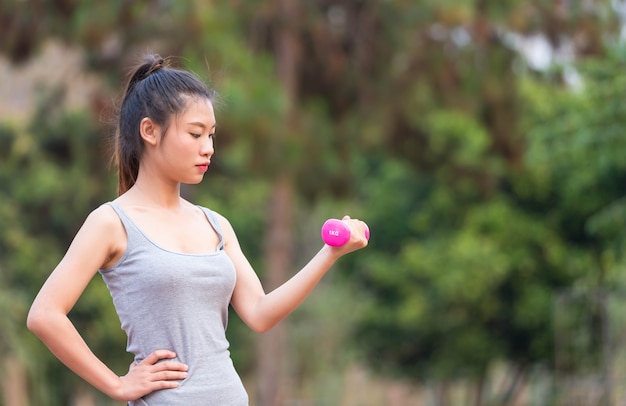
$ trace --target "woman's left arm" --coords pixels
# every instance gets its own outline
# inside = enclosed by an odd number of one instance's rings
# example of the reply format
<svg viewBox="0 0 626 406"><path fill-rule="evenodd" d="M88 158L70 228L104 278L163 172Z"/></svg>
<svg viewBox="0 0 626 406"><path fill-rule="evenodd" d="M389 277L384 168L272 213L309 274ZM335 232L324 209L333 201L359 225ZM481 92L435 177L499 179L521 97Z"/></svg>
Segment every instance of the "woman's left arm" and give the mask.
<svg viewBox="0 0 626 406"><path fill-rule="evenodd" d="M317 254L295 275L283 284L271 292L266 294L256 273L242 251L233 228L225 218L220 215L220 224L224 233L225 243L224 249L235 265L237 276L237 280L231 301L233 307L243 321L254 331L261 333L269 330L298 307L336 261L340 257L353 251L366 247L368 242L365 236L365 224L359 220L351 219L347 216L343 218L350 229L350 240L344 245L340 247L323 246Z"/></svg>

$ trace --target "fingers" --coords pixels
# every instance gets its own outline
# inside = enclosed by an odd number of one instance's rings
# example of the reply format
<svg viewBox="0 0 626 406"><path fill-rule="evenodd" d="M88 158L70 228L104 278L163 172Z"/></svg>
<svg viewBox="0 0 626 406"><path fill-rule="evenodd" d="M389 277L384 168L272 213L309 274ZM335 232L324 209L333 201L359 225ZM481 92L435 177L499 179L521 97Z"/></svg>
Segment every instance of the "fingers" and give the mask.
<svg viewBox="0 0 626 406"><path fill-rule="evenodd" d="M162 376L166 377L162 379L181 379L181 372L185 372L184 377L186 377L186 371L188 370L188 366L182 362L174 361L162 361L165 360L174 358L177 356L174 352L167 350L156 350L150 354L138 364L142 366L151 366L150 371L154 374L154 378L158 380Z"/></svg>
<svg viewBox="0 0 626 406"><path fill-rule="evenodd" d="M162 389L175 388L179 386L180 382L188 377L188 365L171 359L177 357L175 352L167 350L156 350L148 355L146 358L139 362L132 363L126 376L122 377L123 385L121 400L133 400L153 391Z"/></svg>
<svg viewBox="0 0 626 406"><path fill-rule="evenodd" d="M174 352L167 350L156 350L150 354L143 360L139 364L139 366L148 367L151 375L151 380L156 381L179 380L187 377L188 366L182 362L174 361L162 361L177 357Z"/></svg>
<svg viewBox="0 0 626 406"><path fill-rule="evenodd" d="M351 223L356 226L356 231L359 231L355 234L358 236L363 236L367 241L369 238L369 231L368 227L366 223L358 219L352 219L350 216L346 215L341 219L349 224ZM355 229L351 227L353 230Z"/></svg>
<svg viewBox="0 0 626 406"><path fill-rule="evenodd" d="M369 229L366 223L358 219L353 219L348 215L344 215L342 219L349 227L351 231L350 236L351 236L350 240L353 245L353 249L359 249L367 246L369 238Z"/></svg>
<svg viewBox="0 0 626 406"><path fill-rule="evenodd" d="M185 379L188 375L187 371L163 370L161 371L154 371L151 375L151 380L154 382L166 382L169 384L175 384L175 386L179 386L177 380L181 380Z"/></svg>
<svg viewBox="0 0 626 406"><path fill-rule="evenodd" d="M175 358L177 354L172 351L168 350L156 350L151 353L143 360L140 362L152 365L158 362L159 360L164 359L168 359Z"/></svg>
<svg viewBox="0 0 626 406"><path fill-rule="evenodd" d="M369 239L369 230L365 222L359 220L358 225L358 230L359 228L358 236L359 236L358 240L361 246L361 247L365 247L368 245Z"/></svg>
<svg viewBox="0 0 626 406"><path fill-rule="evenodd" d="M166 361L164 362L160 362L152 366L152 371L156 373L156 372L167 371L181 371L185 372L188 370L188 366L184 363L172 361Z"/></svg>

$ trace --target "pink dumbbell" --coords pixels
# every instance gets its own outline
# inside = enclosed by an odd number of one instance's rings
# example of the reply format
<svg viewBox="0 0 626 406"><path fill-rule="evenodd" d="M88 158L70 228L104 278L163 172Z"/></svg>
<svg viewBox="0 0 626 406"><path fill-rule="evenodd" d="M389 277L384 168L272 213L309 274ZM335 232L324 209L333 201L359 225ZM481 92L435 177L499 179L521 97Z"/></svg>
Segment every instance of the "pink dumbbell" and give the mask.
<svg viewBox="0 0 626 406"><path fill-rule="evenodd" d="M350 238L350 229L344 221L337 219L329 219L322 225L321 234L322 240L328 245L337 247L346 244ZM369 228L365 224L365 236L368 241L370 236Z"/></svg>

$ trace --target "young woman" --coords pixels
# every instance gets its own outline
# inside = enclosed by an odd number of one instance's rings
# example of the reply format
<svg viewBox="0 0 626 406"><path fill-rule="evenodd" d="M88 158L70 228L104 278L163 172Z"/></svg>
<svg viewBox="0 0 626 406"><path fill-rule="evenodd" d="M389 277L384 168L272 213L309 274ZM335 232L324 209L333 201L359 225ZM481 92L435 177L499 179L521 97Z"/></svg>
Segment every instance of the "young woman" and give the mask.
<svg viewBox="0 0 626 406"><path fill-rule="evenodd" d="M33 303L26 324L63 363L92 385L112 398L127 401L132 405L248 405L248 397L230 357L225 333L229 303L249 327L258 333L269 330L298 306L339 257L367 245L364 222L344 217L351 232L350 242L340 247L323 246L307 265L282 286L267 294L241 249L234 231L227 219L209 209L192 204L180 197L180 183L198 184L211 164L216 123L212 101L213 94L197 77L188 72L170 67L157 55L148 55L131 74L121 107L116 138L116 158L119 174L119 197L95 209L87 218L61 261L46 281ZM67 316L90 280L99 270L109 289L122 326L128 337L127 350L136 357L125 376L118 376L93 354Z"/></svg>

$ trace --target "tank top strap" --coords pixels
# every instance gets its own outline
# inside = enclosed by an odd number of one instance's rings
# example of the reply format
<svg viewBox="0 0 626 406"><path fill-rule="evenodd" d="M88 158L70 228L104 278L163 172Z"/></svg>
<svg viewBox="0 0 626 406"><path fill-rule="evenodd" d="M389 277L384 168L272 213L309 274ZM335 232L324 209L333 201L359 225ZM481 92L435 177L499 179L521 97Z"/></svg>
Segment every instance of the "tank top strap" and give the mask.
<svg viewBox="0 0 626 406"><path fill-rule="evenodd" d="M130 233L142 235L144 234L141 231L125 212L121 208L115 201L111 201L104 204L106 204L113 208L116 213L120 219L126 231L128 237L130 240Z"/></svg>
<svg viewBox="0 0 626 406"><path fill-rule="evenodd" d="M222 250L224 246L224 239L222 231L218 221L217 217L213 211L205 207L198 206L205 214L209 222L213 228L216 232L219 238L219 242L217 248L218 250Z"/></svg>

